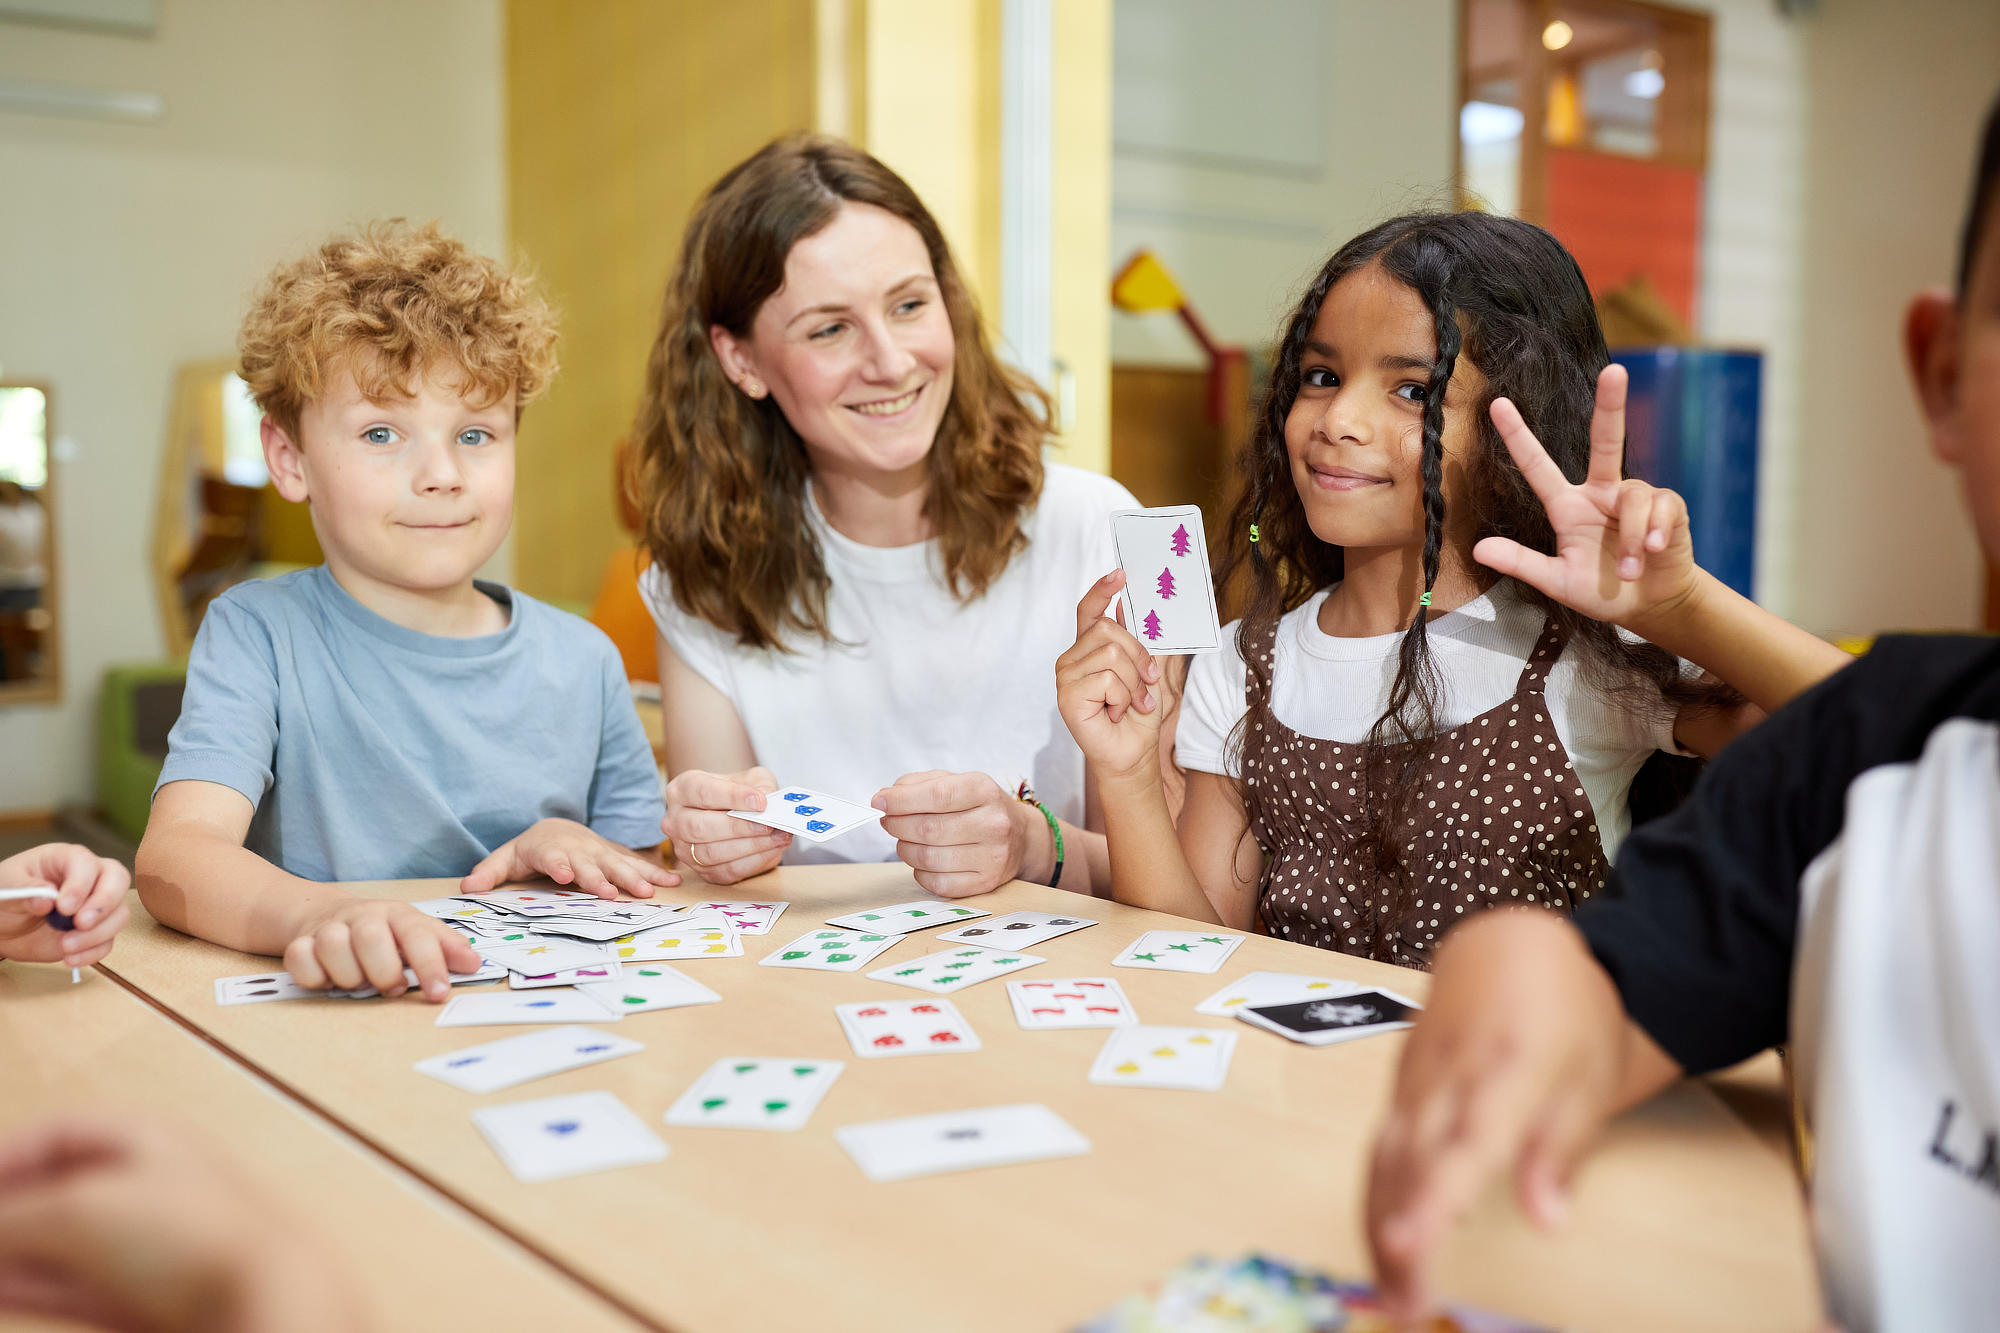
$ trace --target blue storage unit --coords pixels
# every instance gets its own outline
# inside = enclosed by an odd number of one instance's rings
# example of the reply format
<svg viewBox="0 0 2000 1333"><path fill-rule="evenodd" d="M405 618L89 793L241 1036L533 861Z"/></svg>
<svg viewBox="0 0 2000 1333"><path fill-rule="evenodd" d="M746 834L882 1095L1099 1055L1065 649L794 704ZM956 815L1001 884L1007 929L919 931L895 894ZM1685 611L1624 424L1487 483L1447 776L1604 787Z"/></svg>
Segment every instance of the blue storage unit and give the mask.
<svg viewBox="0 0 2000 1333"><path fill-rule="evenodd" d="M1618 349L1611 358L1628 369L1627 474L1681 493L1689 509L1695 561L1717 578L1748 597L1753 597L1762 356L1754 352L1678 347Z"/></svg>

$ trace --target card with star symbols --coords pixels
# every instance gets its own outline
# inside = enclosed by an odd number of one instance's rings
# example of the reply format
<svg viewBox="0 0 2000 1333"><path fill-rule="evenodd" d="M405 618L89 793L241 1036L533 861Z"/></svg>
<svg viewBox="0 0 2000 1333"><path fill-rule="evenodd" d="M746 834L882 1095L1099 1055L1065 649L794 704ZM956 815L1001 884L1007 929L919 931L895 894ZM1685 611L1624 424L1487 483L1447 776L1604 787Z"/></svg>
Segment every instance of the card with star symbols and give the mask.
<svg viewBox="0 0 2000 1333"><path fill-rule="evenodd" d="M843 1061L731 1057L716 1061L665 1113L665 1122L672 1125L788 1131L801 1130L845 1066Z"/></svg>
<svg viewBox="0 0 2000 1333"><path fill-rule="evenodd" d="M858 911L827 919L827 925L880 934L903 934L992 915L988 911L933 898Z"/></svg>
<svg viewBox="0 0 2000 1333"><path fill-rule="evenodd" d="M965 990L979 982L1040 964L1046 960L1038 956L1003 952L998 950L968 947L929 955L881 968L867 974L871 978L939 994Z"/></svg>
<svg viewBox="0 0 2000 1333"><path fill-rule="evenodd" d="M1156 930L1147 932L1113 960L1113 966L1201 973L1214 973L1243 941L1244 937L1219 930L1203 931Z"/></svg>
<svg viewBox="0 0 2000 1333"><path fill-rule="evenodd" d="M1212 1091L1222 1088L1237 1041L1237 1033L1221 1029L1138 1026L1114 1031L1101 1050L1089 1074L1089 1082L1104 1085Z"/></svg>

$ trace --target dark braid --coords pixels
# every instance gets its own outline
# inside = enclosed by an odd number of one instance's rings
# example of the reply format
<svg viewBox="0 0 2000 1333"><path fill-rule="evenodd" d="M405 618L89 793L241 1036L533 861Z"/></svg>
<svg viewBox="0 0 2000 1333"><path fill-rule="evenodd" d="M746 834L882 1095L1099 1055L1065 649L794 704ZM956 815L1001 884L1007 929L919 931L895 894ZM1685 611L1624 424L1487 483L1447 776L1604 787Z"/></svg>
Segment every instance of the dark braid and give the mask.
<svg viewBox="0 0 2000 1333"><path fill-rule="evenodd" d="M1227 748L1241 774L1246 737L1259 726L1272 735L1270 672L1254 653L1282 616L1343 576L1343 551L1312 534L1294 486L1284 430L1300 389L1303 353L1327 296L1342 279L1373 264L1417 294L1432 313L1437 347L1422 416L1423 581L1428 594L1439 579L1446 540L1442 466L1446 387L1462 355L1485 375L1486 393L1458 409L1472 414L1474 437L1466 463L1471 540L1500 535L1553 555L1556 541L1546 513L1501 441L1487 410L1495 397L1510 397L1566 478L1580 483L1587 472L1596 375L1609 361L1588 289L1572 257L1545 231L1517 220L1469 212L1399 216L1356 237L1331 256L1300 298L1277 348L1269 390L1242 456L1248 483L1231 516L1217 586L1236 591L1235 579L1246 579L1236 643L1250 679L1249 704ZM1421 606L1398 646L1398 668L1384 709L1365 740L1365 809L1348 831L1352 865L1378 885L1368 952L1389 959L1417 907L1416 868L1405 863L1410 823L1437 732L1440 683L1428 636L1426 607ZM1576 656L1580 683L1635 714L1665 717L1689 706L1722 709L1741 701L1726 685L1682 677L1677 660L1653 645L1628 641L1612 625L1592 620L1516 581L1513 589L1563 631ZM1254 829L1263 795L1239 779L1236 787ZM1465 569L1478 571L1469 548L1454 552Z"/></svg>

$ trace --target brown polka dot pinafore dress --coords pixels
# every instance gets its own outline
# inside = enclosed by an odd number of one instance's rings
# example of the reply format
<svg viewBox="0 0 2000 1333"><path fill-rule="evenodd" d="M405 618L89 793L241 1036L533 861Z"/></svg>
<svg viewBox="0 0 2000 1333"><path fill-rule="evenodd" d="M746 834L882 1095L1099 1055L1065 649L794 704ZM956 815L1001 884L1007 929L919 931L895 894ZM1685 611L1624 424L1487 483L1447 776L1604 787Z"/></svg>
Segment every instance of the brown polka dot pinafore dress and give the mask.
<svg viewBox="0 0 2000 1333"><path fill-rule="evenodd" d="M1402 852L1412 877L1417 908L1382 956L1401 965L1427 968L1431 951L1451 925L1484 908L1504 904L1537 904L1568 911L1602 887L1608 871L1592 807L1554 728L1544 693L1548 672L1560 656L1566 636L1553 621L1544 628L1508 700L1456 728L1441 732L1417 790ZM1260 886L1259 913L1272 936L1369 957L1378 931L1388 931L1392 885L1360 869L1354 845L1362 832L1363 745L1307 737L1277 722L1256 672L1249 674L1251 720L1243 744L1243 777L1253 796L1251 830L1268 858ZM1267 683L1273 671L1277 626L1273 623L1253 645Z"/></svg>

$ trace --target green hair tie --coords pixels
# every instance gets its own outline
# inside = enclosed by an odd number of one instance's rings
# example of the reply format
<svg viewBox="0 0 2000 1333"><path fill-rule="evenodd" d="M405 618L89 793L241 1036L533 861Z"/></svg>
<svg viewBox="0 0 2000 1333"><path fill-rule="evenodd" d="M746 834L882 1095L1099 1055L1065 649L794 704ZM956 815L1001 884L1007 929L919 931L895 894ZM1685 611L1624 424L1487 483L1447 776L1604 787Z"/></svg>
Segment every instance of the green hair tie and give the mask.
<svg viewBox="0 0 2000 1333"><path fill-rule="evenodd" d="M1259 541L1259 526L1254 523L1249 526L1249 539L1250 543L1255 544Z"/></svg>
<svg viewBox="0 0 2000 1333"><path fill-rule="evenodd" d="M1429 590L1420 595L1419 604L1420 608L1429 608L1432 601L1432 594Z"/></svg>

